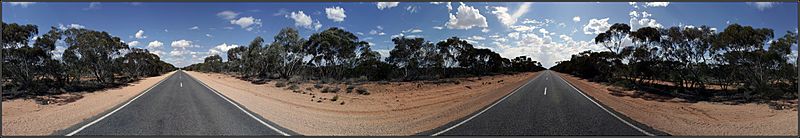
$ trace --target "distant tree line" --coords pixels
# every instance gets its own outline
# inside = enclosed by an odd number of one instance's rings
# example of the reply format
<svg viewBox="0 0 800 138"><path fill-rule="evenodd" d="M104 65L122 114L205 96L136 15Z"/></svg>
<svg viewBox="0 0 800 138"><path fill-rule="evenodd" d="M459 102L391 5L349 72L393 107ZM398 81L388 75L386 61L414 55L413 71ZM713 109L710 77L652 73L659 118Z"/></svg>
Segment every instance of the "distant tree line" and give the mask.
<svg viewBox="0 0 800 138"><path fill-rule="evenodd" d="M644 27L634 31L626 24L618 23L613 25L606 32L598 34L594 39L595 43L604 46L608 51L597 52L587 51L572 56L570 60L559 62L549 69L601 82L610 82L618 84L623 84L629 88L648 89L659 81L671 83L674 87L667 89L662 88L655 91L667 91L662 94L681 95L690 95L701 100L708 100L713 96L734 94L745 100L764 99L792 99L797 97L798 88L797 71L797 63L790 63L791 47L798 42L796 32L790 32L777 39L773 39L773 30L768 28L756 28L734 24L729 25L721 32L717 32L706 26L696 27L681 27L659 28ZM717 87L711 90L711 86Z"/></svg>
<svg viewBox="0 0 800 138"><path fill-rule="evenodd" d="M105 32L76 28L62 29L51 27L50 31L40 36L36 25L26 25L2 23L2 61L2 87L4 99L31 96L53 94L74 91L95 90L120 85L148 76L156 76L174 70L174 66L160 60L158 56L149 52L145 49L131 48L117 37L112 36ZM66 48L60 58L54 58L53 52L56 48L56 43L65 44Z"/></svg>
<svg viewBox="0 0 800 138"><path fill-rule="evenodd" d="M350 32L334 27L311 35L307 40L300 36L294 28L284 28L275 36L273 43L265 43L263 38L257 37L247 46L235 47L226 52L228 61L223 61L219 55L213 55L205 58L203 63L192 64L183 69L207 72L224 72L235 73L249 80L276 79L298 77L313 79L323 79L342 80L347 79L404 81L409 80L427 80L457 77L474 76L545 70L538 61L534 61L529 57L522 56L509 60L488 49L476 48L465 40L455 37L435 43L427 41L423 38L396 37L391 40L395 45L385 60L381 61L381 55L372 49L368 42L359 40L357 36Z"/></svg>

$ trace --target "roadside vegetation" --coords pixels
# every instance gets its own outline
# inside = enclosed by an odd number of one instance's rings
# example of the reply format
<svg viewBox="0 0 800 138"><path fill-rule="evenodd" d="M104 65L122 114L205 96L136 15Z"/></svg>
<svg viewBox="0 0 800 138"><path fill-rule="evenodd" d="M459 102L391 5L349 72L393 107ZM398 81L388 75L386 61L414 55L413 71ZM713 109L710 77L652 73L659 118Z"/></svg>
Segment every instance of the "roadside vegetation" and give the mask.
<svg viewBox="0 0 800 138"><path fill-rule="evenodd" d="M791 47L797 44L797 33L789 31L785 36L775 39L772 28L757 28L735 24L729 25L719 33L706 26L696 27L683 27L657 28L645 27L632 31L628 24L618 23L611 26L609 30L596 36L594 41L609 50L601 52L587 51L574 55L568 61L561 61L549 69L598 82L604 82L624 88L647 92L664 96L677 97L692 101L733 101L737 103L748 102L762 102L770 100L777 100L796 99L798 90L797 62L789 62L798 55L792 55Z"/></svg>
<svg viewBox="0 0 800 138"><path fill-rule="evenodd" d="M3 100L18 98L31 98L37 96L54 95L72 92L93 91L113 87L118 87L145 77L160 75L176 69L174 66L163 61L156 55L149 52L145 49L131 48L119 38L104 32L85 29L71 28L63 30L52 26L50 31L39 36L39 31L36 25L26 25L2 23L2 57L3 61L2 68L2 91ZM61 55L53 54L57 44L66 48Z"/></svg>
<svg viewBox="0 0 800 138"><path fill-rule="evenodd" d="M228 73L237 75L242 79L257 83L264 83L269 80L277 79L288 80L291 84L297 80L316 80L322 83L340 82L347 83L369 81L402 81L437 80L450 78L480 76L545 70L540 63L528 57L522 56L511 59L503 58L499 54L487 49L476 48L465 40L454 37L434 43L422 38L397 37L392 39L395 45L383 61L380 54L372 49L369 43L361 40L354 34L339 28L330 28L318 33L314 33L306 39L300 36L294 28L284 28L275 36L273 43L266 43L263 38L257 37L247 46L236 47L227 52L227 61L223 61L219 55L208 56L203 62L184 67L188 70L206 72ZM368 93L363 90L354 87L358 93Z"/></svg>

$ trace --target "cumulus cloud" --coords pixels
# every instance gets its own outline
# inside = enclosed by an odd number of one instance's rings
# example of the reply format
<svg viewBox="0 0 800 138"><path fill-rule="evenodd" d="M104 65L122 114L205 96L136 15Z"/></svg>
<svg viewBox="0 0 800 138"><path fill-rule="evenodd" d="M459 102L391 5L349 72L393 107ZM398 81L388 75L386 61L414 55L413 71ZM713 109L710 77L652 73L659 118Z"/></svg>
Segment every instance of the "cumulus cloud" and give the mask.
<svg viewBox="0 0 800 138"><path fill-rule="evenodd" d="M238 25L242 28L244 28L249 31L253 29L254 26L259 26L263 23L261 23L261 19L254 18L251 16L247 17L242 17L236 20L230 20L230 23L233 24Z"/></svg>
<svg viewBox="0 0 800 138"><path fill-rule="evenodd" d="M335 22L343 22L346 17L345 11L343 8L336 6L338 7L335 7L325 8L326 14L328 19L330 19L334 21Z"/></svg>
<svg viewBox="0 0 800 138"><path fill-rule="evenodd" d="M766 9L768 9L773 7L778 3L774 2L748 2L749 5L755 6L758 10L762 11Z"/></svg>
<svg viewBox="0 0 800 138"><path fill-rule="evenodd" d="M435 29L440 30L444 28L440 26L435 26L431 28Z"/></svg>
<svg viewBox="0 0 800 138"><path fill-rule="evenodd" d="M377 2L376 4L377 8L381 10L390 8L395 7L399 5L399 2Z"/></svg>
<svg viewBox="0 0 800 138"><path fill-rule="evenodd" d="M174 41L171 43L171 47L175 48L179 48L184 49L190 47L194 47L194 44L193 46L192 41L184 40L177 40L179 41Z"/></svg>
<svg viewBox="0 0 800 138"><path fill-rule="evenodd" d="M299 11L295 12L291 12L291 13L286 15L285 17L293 19L295 22L295 26L300 26L308 29L312 29L317 30L322 26L319 22L319 21L314 22L314 21L311 17L307 15L302 11Z"/></svg>
<svg viewBox="0 0 800 138"><path fill-rule="evenodd" d="M227 10L225 11L223 11L216 14L218 17L228 20L235 19L240 13L235 12Z"/></svg>
<svg viewBox="0 0 800 138"><path fill-rule="evenodd" d="M583 30L584 34L589 34L589 35L593 34L597 34L602 33L609 29L611 25L608 22L609 18L605 18L601 19L590 19L588 24L584 25L584 26Z"/></svg>
<svg viewBox="0 0 800 138"><path fill-rule="evenodd" d="M488 27L488 23L486 22L486 18L482 15L480 13L478 9L474 8L463 3L458 7L456 15L450 13L449 20L445 25L448 29L470 29L474 27Z"/></svg>
<svg viewBox="0 0 800 138"><path fill-rule="evenodd" d="M573 17L572 21L573 19L573 22L580 22L581 21L581 17L580 16L577 16Z"/></svg>
<svg viewBox="0 0 800 138"><path fill-rule="evenodd" d="M225 43L218 45L210 49L209 50L209 55L219 54L221 53L225 53L229 50L233 48L239 47L239 45L234 44L230 44Z"/></svg>
<svg viewBox="0 0 800 138"><path fill-rule="evenodd" d="M481 32L486 33L490 31L491 30L487 28L483 28L481 31Z"/></svg>
<svg viewBox="0 0 800 138"><path fill-rule="evenodd" d="M629 13L630 19L629 23L631 27L631 29L636 29L644 27L650 27L659 28L664 27L654 19L650 18L653 15L645 11L641 12L633 11L630 12Z"/></svg>
<svg viewBox="0 0 800 138"><path fill-rule="evenodd" d="M140 30L135 33L135 38L139 39L143 39L148 37L144 35L144 31L142 30Z"/></svg>
<svg viewBox="0 0 800 138"><path fill-rule="evenodd" d="M147 48L153 49L154 48L159 48L164 45L163 44L163 43L159 41L151 41L150 43L149 41Z"/></svg>
<svg viewBox="0 0 800 138"><path fill-rule="evenodd" d="M190 30L198 30L199 28L199 26L194 26L190 28L188 29Z"/></svg>
<svg viewBox="0 0 800 138"><path fill-rule="evenodd" d="M138 41L132 41L126 44L130 45L128 46L134 47L139 45L141 43Z"/></svg>

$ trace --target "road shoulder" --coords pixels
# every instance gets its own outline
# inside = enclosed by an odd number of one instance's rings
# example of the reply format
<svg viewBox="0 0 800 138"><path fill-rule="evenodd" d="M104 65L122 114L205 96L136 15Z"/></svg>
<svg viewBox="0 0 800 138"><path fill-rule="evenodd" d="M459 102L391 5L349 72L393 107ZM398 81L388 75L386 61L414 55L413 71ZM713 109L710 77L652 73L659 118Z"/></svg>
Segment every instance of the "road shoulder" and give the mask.
<svg viewBox="0 0 800 138"><path fill-rule="evenodd" d="M727 105L716 103L703 102L693 103L680 102L680 100L669 100L665 101L645 100L640 98L622 97L611 95L608 90L609 86L589 81L561 73L557 73L559 76L597 101L619 113L631 119L660 131L679 136L731 136L738 135L761 136L780 136L797 135L797 111L781 111L769 109L767 105L752 104L736 105Z"/></svg>
<svg viewBox="0 0 800 138"><path fill-rule="evenodd" d="M132 83L128 86L89 93L81 93L84 97L74 102L62 105L40 105L31 99L17 99L2 102L2 125L3 129L2 136L32 136L61 135L66 130L80 124L88 122L108 112L133 98L174 73L175 71L158 76L145 78L136 82Z"/></svg>

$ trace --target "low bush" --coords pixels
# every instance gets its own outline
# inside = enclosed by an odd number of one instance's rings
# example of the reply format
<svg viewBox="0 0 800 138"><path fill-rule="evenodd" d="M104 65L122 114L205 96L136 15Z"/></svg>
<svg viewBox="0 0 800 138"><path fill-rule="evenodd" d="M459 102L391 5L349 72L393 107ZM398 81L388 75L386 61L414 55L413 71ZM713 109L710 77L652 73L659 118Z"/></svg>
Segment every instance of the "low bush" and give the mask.
<svg viewBox="0 0 800 138"><path fill-rule="evenodd" d="M275 83L275 86L278 87L285 87L287 85L286 82L282 81L277 81L279 82Z"/></svg>
<svg viewBox="0 0 800 138"><path fill-rule="evenodd" d="M362 87L357 87L359 88L356 88L357 93L359 94L368 95L370 94L367 89Z"/></svg>
<svg viewBox="0 0 800 138"><path fill-rule="evenodd" d="M340 98L338 97L340 96L336 95L330 99L332 101L336 101Z"/></svg>

